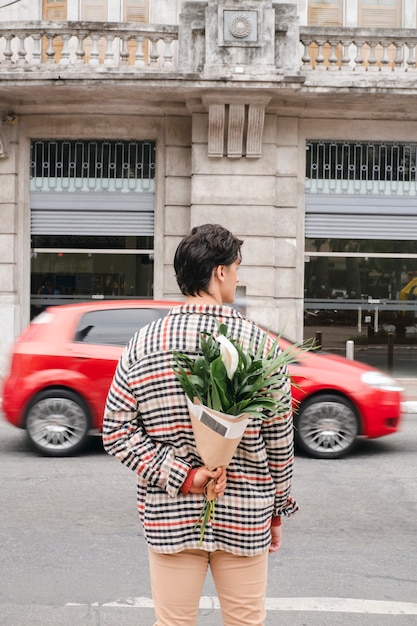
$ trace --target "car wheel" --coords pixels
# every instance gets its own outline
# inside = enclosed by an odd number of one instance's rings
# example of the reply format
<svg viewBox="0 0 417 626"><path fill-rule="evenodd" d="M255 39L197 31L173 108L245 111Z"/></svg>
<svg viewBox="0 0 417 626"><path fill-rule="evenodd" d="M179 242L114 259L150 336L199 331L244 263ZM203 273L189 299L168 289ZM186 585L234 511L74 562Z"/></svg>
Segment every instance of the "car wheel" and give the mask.
<svg viewBox="0 0 417 626"><path fill-rule="evenodd" d="M323 394L311 398L302 403L294 419L295 427L295 437L297 445L311 457L325 459L335 459L344 456L354 448L359 432L359 420L355 408L349 400L341 396L330 394Z"/></svg>
<svg viewBox="0 0 417 626"><path fill-rule="evenodd" d="M26 431L32 445L45 456L57 457L71 455L81 450L85 445L88 439L89 425L89 417L87 408L83 400L74 393L68 390L56 389L50 389L42 392L33 399L26 414Z"/></svg>

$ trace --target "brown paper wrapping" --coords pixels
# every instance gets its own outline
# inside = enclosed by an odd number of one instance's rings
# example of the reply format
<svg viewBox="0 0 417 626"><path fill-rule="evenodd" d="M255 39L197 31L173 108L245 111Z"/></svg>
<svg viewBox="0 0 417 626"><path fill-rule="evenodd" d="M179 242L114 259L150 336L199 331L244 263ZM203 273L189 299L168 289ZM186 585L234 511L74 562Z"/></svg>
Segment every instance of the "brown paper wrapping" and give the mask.
<svg viewBox="0 0 417 626"><path fill-rule="evenodd" d="M194 403L188 402L189 412L196 444L197 450L206 467L210 470L214 470L218 467L227 467L231 460L237 447L242 439L243 433L237 438L226 438L221 434L213 430L208 426L200 421L193 412L193 406L197 405L199 409L203 408L214 414L219 416L224 420L231 423L237 423L248 420L248 415L244 414L235 417L209 409L203 406L196 397Z"/></svg>

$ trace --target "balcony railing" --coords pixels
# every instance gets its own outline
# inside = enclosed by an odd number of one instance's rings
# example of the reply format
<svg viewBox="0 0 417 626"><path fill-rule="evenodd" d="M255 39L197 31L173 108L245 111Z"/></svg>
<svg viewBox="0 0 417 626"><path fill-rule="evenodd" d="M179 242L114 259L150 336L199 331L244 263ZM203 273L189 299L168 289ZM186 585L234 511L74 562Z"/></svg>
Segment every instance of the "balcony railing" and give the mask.
<svg viewBox="0 0 417 626"><path fill-rule="evenodd" d="M76 67L77 71L83 68L98 70L114 68L121 69L125 68L130 70L134 67L143 69L176 68L176 59L172 44L178 40L178 26L158 25L141 25L129 23L61 22L51 22L27 23L18 22L0 25L0 69L39 68L46 70L55 68Z"/></svg>
<svg viewBox="0 0 417 626"><path fill-rule="evenodd" d="M29 70L37 71L70 70L101 73L115 69L121 71L204 72L205 56L204 38L206 29L204 23L192 29L198 32L198 40L180 41L181 26L175 25L157 25L107 22L9 22L0 25L0 71L25 72ZM310 27L302 26L293 33L299 40L299 57L291 53L290 68L286 62L285 72L300 73L311 81L328 71L350 73L362 73L383 72L403 75L407 72L415 72L417 67L417 31L402 29L371 29L332 27ZM277 50L290 45L288 32L286 43L278 29L275 33ZM181 44L184 49L194 45L195 49L187 51L188 62L181 68Z"/></svg>
<svg viewBox="0 0 417 626"><path fill-rule="evenodd" d="M302 59L301 71L344 71L367 72L391 72L402 73L416 70L416 59L417 31L401 29L373 29L326 27L301 27L300 32L300 40L304 48Z"/></svg>

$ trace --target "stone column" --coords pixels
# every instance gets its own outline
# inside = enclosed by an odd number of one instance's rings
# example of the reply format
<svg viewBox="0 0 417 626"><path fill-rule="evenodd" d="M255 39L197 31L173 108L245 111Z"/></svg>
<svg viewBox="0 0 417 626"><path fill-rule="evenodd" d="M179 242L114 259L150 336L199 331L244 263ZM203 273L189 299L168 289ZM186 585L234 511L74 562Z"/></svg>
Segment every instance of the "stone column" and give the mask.
<svg viewBox="0 0 417 626"><path fill-rule="evenodd" d="M175 115L167 116L165 131L165 153L164 157L165 177L165 183L161 187L161 193L165 193L165 213L162 226L163 236L163 247L161 251L164 261L164 274L162 278L163 290L161 294L155 293L155 298L160 297L175 299L181 298L174 274L173 267L173 259L176 248L183 236L189 232L191 225L190 213L191 193L191 116L180 117ZM155 286L159 281L155 279Z"/></svg>
<svg viewBox="0 0 417 626"><path fill-rule="evenodd" d="M276 209L275 251L276 261L275 286L276 304L280 312L281 326L283 333L291 339L302 340L303 326L304 268L304 200L305 162L304 157L300 159L300 151L305 152L304 142L300 142L298 118L276 117L275 135L276 143L276 194L275 205Z"/></svg>
<svg viewBox="0 0 417 626"><path fill-rule="evenodd" d="M0 378L3 376L10 348L16 335L20 329L16 327L17 309L17 278L16 274L17 260L17 214L18 210L17 167L16 163L17 159L17 118L9 119L10 116L3 116L3 121L0 127L0 286L0 326L2 330L0 337Z"/></svg>

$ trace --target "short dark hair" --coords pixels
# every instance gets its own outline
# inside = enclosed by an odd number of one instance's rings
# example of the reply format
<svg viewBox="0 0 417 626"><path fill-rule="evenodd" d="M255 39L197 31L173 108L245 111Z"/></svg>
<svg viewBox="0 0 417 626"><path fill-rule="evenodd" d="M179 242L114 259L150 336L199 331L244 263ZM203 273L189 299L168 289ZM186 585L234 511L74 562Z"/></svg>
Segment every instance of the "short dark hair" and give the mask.
<svg viewBox="0 0 417 626"><path fill-rule="evenodd" d="M188 296L198 295L202 292L208 292L208 288L214 267L221 265L229 266L241 257L241 247L243 242L225 228L217 224L205 224L193 228L190 234L181 241L176 251L174 259L174 267L177 281L182 294Z"/></svg>

